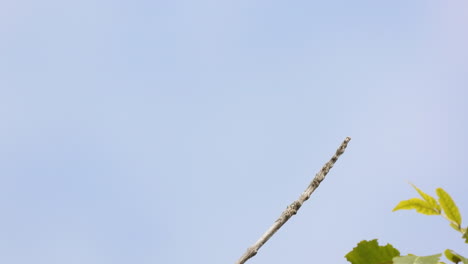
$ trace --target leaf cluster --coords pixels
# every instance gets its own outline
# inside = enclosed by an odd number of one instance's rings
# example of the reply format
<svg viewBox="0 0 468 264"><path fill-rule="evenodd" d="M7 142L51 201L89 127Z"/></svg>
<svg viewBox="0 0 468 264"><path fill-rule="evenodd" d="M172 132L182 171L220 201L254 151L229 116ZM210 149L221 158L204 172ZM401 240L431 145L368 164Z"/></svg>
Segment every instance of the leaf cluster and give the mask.
<svg viewBox="0 0 468 264"><path fill-rule="evenodd" d="M446 191L441 188L437 188L436 191L438 198L437 200L433 197L425 193L418 188L416 186L412 185L415 190L419 193L422 198L414 198L407 200L401 201L392 211L402 210L406 210L415 209L419 213L427 215L441 215L449 221L451 226L456 230L460 232L464 230L461 226L462 218L457 206L451 197Z"/></svg>
<svg viewBox="0 0 468 264"><path fill-rule="evenodd" d="M417 256L410 254L405 256L401 256L399 251L390 244L383 246L379 246L376 239L368 241L363 240L350 252L344 257L353 264L442 264L446 263L439 261L443 253L427 256ZM414 209L419 213L427 215L440 215L449 221L450 226L457 231L463 234L462 238L468 243L468 228L462 228L462 218L457 206L449 194L441 188L436 188L437 199L424 192L412 184L413 188L417 191L421 198L412 198L408 200L404 200L397 204L393 211L402 210L409 210ZM448 249L444 251L445 257L450 261L456 264L461 263L468 264L468 259L453 251Z"/></svg>

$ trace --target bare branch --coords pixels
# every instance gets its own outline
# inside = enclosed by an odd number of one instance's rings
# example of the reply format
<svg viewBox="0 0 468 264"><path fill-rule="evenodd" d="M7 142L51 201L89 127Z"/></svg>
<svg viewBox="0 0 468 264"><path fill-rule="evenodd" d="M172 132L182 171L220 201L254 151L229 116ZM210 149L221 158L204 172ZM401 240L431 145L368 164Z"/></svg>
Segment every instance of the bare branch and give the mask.
<svg viewBox="0 0 468 264"><path fill-rule="evenodd" d="M293 215L295 215L305 201L309 199L311 195L323 180L338 159L344 152L346 148L348 143L352 139L348 136L343 142L331 159L329 160L315 176L307 188L300 196L297 200L290 204L277 220L274 223L260 238L257 242L247 249L243 256L235 264L244 264L247 260L256 255L258 251Z"/></svg>

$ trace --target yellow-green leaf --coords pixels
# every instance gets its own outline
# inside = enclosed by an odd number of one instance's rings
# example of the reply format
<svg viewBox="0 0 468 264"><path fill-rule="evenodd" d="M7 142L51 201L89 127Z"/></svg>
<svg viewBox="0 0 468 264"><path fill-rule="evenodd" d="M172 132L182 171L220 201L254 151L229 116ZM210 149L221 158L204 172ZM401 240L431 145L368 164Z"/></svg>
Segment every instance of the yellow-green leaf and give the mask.
<svg viewBox="0 0 468 264"><path fill-rule="evenodd" d="M404 210L409 210L414 209L419 213L429 215L439 215L440 213L437 209L432 207L429 203L421 199L417 198L413 198L411 199L403 201L402 201L391 211Z"/></svg>
<svg viewBox="0 0 468 264"><path fill-rule="evenodd" d="M429 195L425 193L415 186L416 185L411 184L412 186L420 195L430 206L440 213L441 209L439 204L438 204L436 199Z"/></svg>
<svg viewBox="0 0 468 264"><path fill-rule="evenodd" d="M455 263L463 262L464 264L468 263L468 259L464 257L452 250L448 249L444 251L446 258Z"/></svg>
<svg viewBox="0 0 468 264"><path fill-rule="evenodd" d="M439 198L439 202L441 206L447 217L448 218L455 223L456 223L460 228L462 219L457 206L449 194L441 188L436 189L436 191Z"/></svg>
<svg viewBox="0 0 468 264"><path fill-rule="evenodd" d="M449 249L446 249L444 253L447 259L448 259L453 262L457 264L457 263L461 262L461 258L458 255L458 254Z"/></svg>

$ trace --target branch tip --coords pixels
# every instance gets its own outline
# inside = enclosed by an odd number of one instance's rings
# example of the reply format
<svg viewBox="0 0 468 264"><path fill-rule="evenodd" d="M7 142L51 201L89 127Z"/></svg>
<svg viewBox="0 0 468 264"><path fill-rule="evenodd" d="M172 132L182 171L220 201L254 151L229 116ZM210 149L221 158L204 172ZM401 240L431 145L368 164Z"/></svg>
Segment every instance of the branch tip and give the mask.
<svg viewBox="0 0 468 264"><path fill-rule="evenodd" d="M255 244L248 248L244 254L235 264L244 264L247 260L256 255L258 251L283 225L294 215L295 215L305 201L308 200L311 195L319 185L328 173L338 159L344 152L346 148L348 143L351 139L350 137L346 137L344 141L336 151L335 155L329 160L315 176L307 188L302 194L299 199L295 201L289 206L286 209L281 215L274 223L260 238Z"/></svg>

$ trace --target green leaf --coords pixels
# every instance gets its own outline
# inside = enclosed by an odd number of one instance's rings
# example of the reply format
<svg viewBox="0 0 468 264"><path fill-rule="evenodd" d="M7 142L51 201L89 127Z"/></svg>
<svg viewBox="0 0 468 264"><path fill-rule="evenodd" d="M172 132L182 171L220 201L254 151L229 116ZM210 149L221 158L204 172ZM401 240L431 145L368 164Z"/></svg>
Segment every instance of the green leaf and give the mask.
<svg viewBox="0 0 468 264"><path fill-rule="evenodd" d="M403 201L402 201L391 211L403 210L407 210L414 209L419 213L429 215L439 215L440 213L437 208L435 208L428 203L428 202L423 200L419 198L413 198L411 199Z"/></svg>
<svg viewBox="0 0 468 264"><path fill-rule="evenodd" d="M358 243L358 245L350 252L345 256L347 260L353 264L392 264L392 258L400 255L399 251L389 244L385 246L379 246L376 239L368 241L364 240Z"/></svg>
<svg viewBox="0 0 468 264"><path fill-rule="evenodd" d="M441 211L440 205L438 204L436 199L429 195L425 193L415 186L416 185L411 184L412 186L420 195L428 204L438 212L440 213Z"/></svg>
<svg viewBox="0 0 468 264"><path fill-rule="evenodd" d="M464 257L452 250L448 249L444 251L446 258L455 263L463 262L464 264L468 264L468 259Z"/></svg>
<svg viewBox="0 0 468 264"><path fill-rule="evenodd" d="M436 192L439 197L439 202L443 210L448 218L452 221L457 224L460 229L461 226L461 222L462 220L458 208L453 200L448 193L441 188L436 188Z"/></svg>
<svg viewBox="0 0 468 264"><path fill-rule="evenodd" d="M435 254L437 255L425 256L423 257L419 256L409 255L400 257L396 257L393 259L393 263L396 264L437 264L442 254Z"/></svg>
<svg viewBox="0 0 468 264"><path fill-rule="evenodd" d="M458 254L453 251L449 249L446 249L444 252L445 255L447 259L457 264L457 263L461 262L461 259Z"/></svg>

